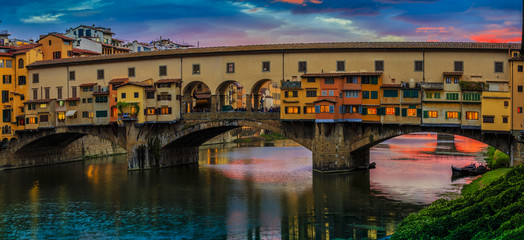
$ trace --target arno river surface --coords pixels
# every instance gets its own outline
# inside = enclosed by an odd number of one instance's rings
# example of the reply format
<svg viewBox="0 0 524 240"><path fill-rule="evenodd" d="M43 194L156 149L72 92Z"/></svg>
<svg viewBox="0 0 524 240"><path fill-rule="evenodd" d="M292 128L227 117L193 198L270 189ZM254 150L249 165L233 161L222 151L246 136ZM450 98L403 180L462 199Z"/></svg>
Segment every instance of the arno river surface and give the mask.
<svg viewBox="0 0 524 240"><path fill-rule="evenodd" d="M435 134L403 135L380 144L371 150L371 160L377 163L376 169L345 174L313 174L311 152L289 141L281 141L251 144L251 146L210 145L201 148L199 166L170 168L147 171L127 171L125 156L100 159L42 167L5 171L0 171L0 239L336 239L376 239L392 234L400 221L410 213L417 211L440 197L453 197L469 179L451 180L451 165L464 165L482 160L482 156L472 156L485 150L485 144L456 136L455 142L438 141Z"/></svg>

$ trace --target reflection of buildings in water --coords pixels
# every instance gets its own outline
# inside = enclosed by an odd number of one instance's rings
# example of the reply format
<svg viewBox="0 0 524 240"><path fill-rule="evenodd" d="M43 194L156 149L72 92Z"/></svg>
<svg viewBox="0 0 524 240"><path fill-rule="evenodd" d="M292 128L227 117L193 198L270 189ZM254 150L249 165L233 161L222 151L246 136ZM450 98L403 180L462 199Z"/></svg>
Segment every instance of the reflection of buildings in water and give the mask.
<svg viewBox="0 0 524 240"><path fill-rule="evenodd" d="M306 192L296 197L292 196L281 196L282 201L282 238L289 239L328 239L332 238L355 239L376 239L392 234L397 223L411 212L418 210L419 206L388 199L376 194L370 190L369 172L356 172L351 174L335 175L314 174L313 185L313 191Z"/></svg>

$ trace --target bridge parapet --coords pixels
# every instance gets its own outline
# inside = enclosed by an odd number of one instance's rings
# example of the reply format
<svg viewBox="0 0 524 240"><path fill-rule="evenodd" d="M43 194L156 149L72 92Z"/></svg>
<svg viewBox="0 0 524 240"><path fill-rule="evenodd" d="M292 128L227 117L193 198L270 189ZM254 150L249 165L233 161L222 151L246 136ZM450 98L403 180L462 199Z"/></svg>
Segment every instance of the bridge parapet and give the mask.
<svg viewBox="0 0 524 240"><path fill-rule="evenodd" d="M182 114L182 119L185 120L280 120L280 112L217 112L213 113L211 112L204 112L202 113L186 113Z"/></svg>

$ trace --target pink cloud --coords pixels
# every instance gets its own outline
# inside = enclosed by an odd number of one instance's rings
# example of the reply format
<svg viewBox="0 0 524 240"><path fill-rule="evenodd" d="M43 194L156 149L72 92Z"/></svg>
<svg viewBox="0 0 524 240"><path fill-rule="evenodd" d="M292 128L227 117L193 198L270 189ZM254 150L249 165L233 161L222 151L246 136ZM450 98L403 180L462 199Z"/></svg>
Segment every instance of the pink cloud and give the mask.
<svg viewBox="0 0 524 240"><path fill-rule="evenodd" d="M516 42L520 42L521 40L521 32L517 30L514 28L505 28L503 29L489 30L476 33L473 34L469 36L470 39L477 42L484 42L499 43Z"/></svg>

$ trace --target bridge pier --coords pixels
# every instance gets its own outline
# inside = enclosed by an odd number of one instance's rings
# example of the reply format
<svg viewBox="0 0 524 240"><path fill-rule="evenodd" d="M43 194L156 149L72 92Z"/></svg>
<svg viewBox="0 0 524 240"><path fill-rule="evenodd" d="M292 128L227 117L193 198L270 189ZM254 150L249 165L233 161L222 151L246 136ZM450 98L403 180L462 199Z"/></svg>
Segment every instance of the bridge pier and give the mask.
<svg viewBox="0 0 524 240"><path fill-rule="evenodd" d="M524 139L515 138L512 142L510 146L510 166L516 166L520 165L524 163Z"/></svg>

